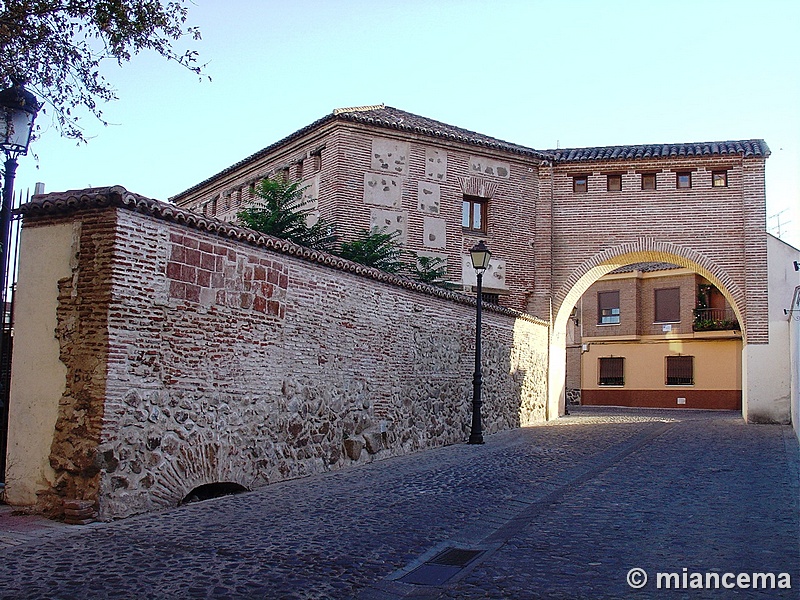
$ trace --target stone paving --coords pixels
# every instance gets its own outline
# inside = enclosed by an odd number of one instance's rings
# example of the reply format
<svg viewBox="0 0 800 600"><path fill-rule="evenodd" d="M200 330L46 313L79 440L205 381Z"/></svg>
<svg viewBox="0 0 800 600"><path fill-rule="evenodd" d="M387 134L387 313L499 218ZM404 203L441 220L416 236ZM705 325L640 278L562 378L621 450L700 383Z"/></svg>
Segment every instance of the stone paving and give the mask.
<svg viewBox="0 0 800 600"><path fill-rule="evenodd" d="M553 424L492 434L481 447L459 444L327 474L276 484L253 492L208 501L112 523L72 526L37 524L23 534L9 526L8 515L0 515L0 598L18 599L169 598L356 599L361 600L495 598L499 599L702 598L800 598L800 475L797 440L789 426L745 425L737 413L581 408ZM776 574L776 586L790 578L791 589L690 589L694 577L713 577L730 584L738 574L771 573ZM643 569L650 579L642 589L631 589L626 580L633 567ZM462 567L466 554L449 554L451 565L434 564L448 548L481 552ZM675 574L672 589L657 588L658 572Z"/></svg>

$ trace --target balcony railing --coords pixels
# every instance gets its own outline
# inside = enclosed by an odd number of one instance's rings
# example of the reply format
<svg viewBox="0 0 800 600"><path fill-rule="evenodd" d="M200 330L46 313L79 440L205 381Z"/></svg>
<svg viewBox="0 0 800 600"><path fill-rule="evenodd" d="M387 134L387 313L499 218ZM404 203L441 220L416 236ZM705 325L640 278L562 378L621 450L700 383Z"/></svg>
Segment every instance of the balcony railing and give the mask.
<svg viewBox="0 0 800 600"><path fill-rule="evenodd" d="M704 308L706 309L694 309L694 316L693 331L709 331L732 330L739 330L740 328L738 321L732 309Z"/></svg>

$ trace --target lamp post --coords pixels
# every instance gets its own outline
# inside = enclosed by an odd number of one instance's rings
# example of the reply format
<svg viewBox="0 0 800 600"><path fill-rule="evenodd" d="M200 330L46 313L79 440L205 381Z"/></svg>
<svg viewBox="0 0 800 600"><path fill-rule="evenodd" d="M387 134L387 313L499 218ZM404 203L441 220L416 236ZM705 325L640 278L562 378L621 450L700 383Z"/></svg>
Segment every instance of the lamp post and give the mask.
<svg viewBox="0 0 800 600"><path fill-rule="evenodd" d="M0 241L2 245L2 256L0 260L0 297L2 299L4 326L5 322L7 276L9 255L11 212L13 201L13 188L18 156L27 154L29 144L32 136L34 121L40 106L38 100L19 83L0 92L0 146L5 154L3 198L0 210Z"/></svg>
<svg viewBox="0 0 800 600"><path fill-rule="evenodd" d="M482 431L481 416L481 388L482 382L481 359L482 283L482 277L490 262L491 254L484 242L481 241L470 250L471 260L477 276L476 319L475 366L473 382L472 421L469 444L480 444L484 443Z"/></svg>
<svg viewBox="0 0 800 600"><path fill-rule="evenodd" d="M0 92L0 145L6 157L4 166L2 204L0 208L0 241L2 248L0 255L0 422L0 481L4 481L6 440L11 360L10 330L8 332L7 311L8 307L7 294L11 235L11 214L13 203L13 188L18 156L27 154L29 144L32 136L35 117L40 107L38 100L19 83L15 82L12 86Z"/></svg>

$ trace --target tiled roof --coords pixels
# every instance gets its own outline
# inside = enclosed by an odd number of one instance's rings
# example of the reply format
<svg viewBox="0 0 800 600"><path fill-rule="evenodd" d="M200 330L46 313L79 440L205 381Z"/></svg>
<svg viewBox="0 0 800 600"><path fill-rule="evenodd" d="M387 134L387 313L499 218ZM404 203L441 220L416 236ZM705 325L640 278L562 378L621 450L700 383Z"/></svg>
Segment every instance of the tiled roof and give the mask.
<svg viewBox="0 0 800 600"><path fill-rule="evenodd" d="M478 133L387 106L367 107L350 110L339 110L335 111L337 117L341 119L370 125L456 141L472 145L535 157L541 159L550 159L549 155L531 148L511 143Z"/></svg>
<svg viewBox="0 0 800 600"><path fill-rule="evenodd" d="M648 273L653 272L680 269L683 267L671 263L657 262L646 262L644 263L636 263L620 267L610 272L609 274L631 273L637 271Z"/></svg>
<svg viewBox="0 0 800 600"><path fill-rule="evenodd" d="M234 172L243 166L268 155L280 147L303 136L326 123L337 120L353 122L450 140L472 145L519 154L541 159L551 159L549 155L524 146L514 144L397 109L383 105L368 106L336 109L331 113L221 171L169 199L173 201L198 189L230 173Z"/></svg>
<svg viewBox="0 0 800 600"><path fill-rule="evenodd" d="M741 155L747 157L768 157L770 152L766 143L762 140L620 146L614 146L540 151L524 146L508 142L384 105L374 105L338 109L182 192L169 199L173 201L197 190L237 170L241 167L268 155L284 145L301 137L325 124L335 121L346 121L463 143L469 145L512 153L541 160L549 160L563 163L608 160L621 160L722 155Z"/></svg>
<svg viewBox="0 0 800 600"><path fill-rule="evenodd" d="M594 147L570 149L559 149L546 151L557 162L572 162L622 160L657 158L702 157L716 155L733 155L749 157L769 157L770 151L764 140L755 139L754 140L715 142L635 145L625 146Z"/></svg>

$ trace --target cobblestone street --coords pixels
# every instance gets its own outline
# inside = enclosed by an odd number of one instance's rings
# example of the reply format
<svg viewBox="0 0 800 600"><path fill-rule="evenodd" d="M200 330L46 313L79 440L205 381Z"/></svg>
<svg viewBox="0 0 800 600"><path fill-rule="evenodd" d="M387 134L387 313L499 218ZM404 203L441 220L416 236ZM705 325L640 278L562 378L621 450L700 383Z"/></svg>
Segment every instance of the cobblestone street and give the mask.
<svg viewBox="0 0 800 600"><path fill-rule="evenodd" d="M309 478L275 484L264 489L116 522L77 526L42 527L36 532L9 533L0 518L0 597L12 599L176 598L357 599L362 600L495 598L499 599L702 598L800 598L800 544L798 444L790 426L745 425L737 412L669 411L580 408L553 424L492 434L481 447L459 444ZM792 589L684 589L694 573L736 574L789 573ZM627 577L632 568L642 569L649 579L641 589L630 588ZM657 588L658 573L676 573L671 589Z"/></svg>

